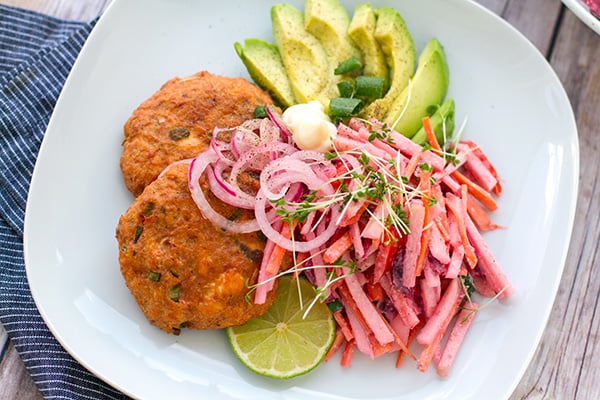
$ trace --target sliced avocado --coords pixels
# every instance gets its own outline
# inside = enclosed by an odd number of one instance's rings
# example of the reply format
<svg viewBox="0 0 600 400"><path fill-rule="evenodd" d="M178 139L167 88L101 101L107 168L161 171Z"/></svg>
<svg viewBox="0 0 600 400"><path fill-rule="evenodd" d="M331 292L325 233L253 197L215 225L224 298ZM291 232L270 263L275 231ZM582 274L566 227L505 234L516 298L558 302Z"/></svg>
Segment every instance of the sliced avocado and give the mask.
<svg viewBox="0 0 600 400"><path fill-rule="evenodd" d="M305 29L320 41L328 57L330 70L329 73L329 82L325 95L330 98L339 96L336 84L340 81L340 77L333 72L338 65L351 57L355 57L362 61L362 55L348 34L348 28L350 24L350 18L346 10L339 0L306 0L305 5Z"/></svg>
<svg viewBox="0 0 600 400"><path fill-rule="evenodd" d="M275 101L284 107L288 107L296 103L293 91L277 46L260 39L251 38L245 40L243 45L237 42L234 45L235 50L245 66L250 76L258 86L269 92Z"/></svg>
<svg viewBox="0 0 600 400"><path fill-rule="evenodd" d="M449 83L449 71L444 50L439 41L434 38L429 41L420 55L415 75L411 81L410 87L406 87L390 108L384 120L397 131L408 137L412 137L422 125L422 118L427 115L427 110L429 106L441 104L446 95Z"/></svg>
<svg viewBox="0 0 600 400"><path fill-rule="evenodd" d="M384 79L384 90L387 91L389 83L388 78L388 68L386 63L384 54L375 38L376 17L375 12L369 3L358 5L355 9L352 19L348 28L348 34L362 52L364 61L363 74L367 76L372 76L379 77Z"/></svg>
<svg viewBox="0 0 600 400"><path fill-rule="evenodd" d="M361 53L348 34L348 28L350 24L350 18L346 10L338 0L306 0L305 7L305 29L320 41L329 57L334 61L332 66L334 68L343 61L353 56L362 60Z"/></svg>
<svg viewBox="0 0 600 400"><path fill-rule="evenodd" d="M440 106L436 110L430 117L432 127L437 139L440 144L444 144L446 140L452 137L455 126L455 121L454 117L455 111L455 103L453 99L449 98ZM427 140L425 131L422 126L417 133L412 137L412 141L421 145L425 144Z"/></svg>
<svg viewBox="0 0 600 400"><path fill-rule="evenodd" d="M324 91L328 84L330 71L328 57L321 43L311 34L304 29L304 14L294 7L288 4L276 4L271 9L271 15L273 36L279 49L284 66L297 102L304 103L314 100L319 100L323 105L328 104L329 99L323 95Z"/></svg>
<svg viewBox="0 0 600 400"><path fill-rule="evenodd" d="M375 30L375 38L385 56L386 63L390 71L390 86L384 97L376 100L363 109L361 113L364 117L373 117L377 119L383 120L391 106L406 87L414 72L414 67L416 59L416 53L413 39L402 17L397 10L391 8L383 7L376 10L376 14L377 18Z"/></svg>

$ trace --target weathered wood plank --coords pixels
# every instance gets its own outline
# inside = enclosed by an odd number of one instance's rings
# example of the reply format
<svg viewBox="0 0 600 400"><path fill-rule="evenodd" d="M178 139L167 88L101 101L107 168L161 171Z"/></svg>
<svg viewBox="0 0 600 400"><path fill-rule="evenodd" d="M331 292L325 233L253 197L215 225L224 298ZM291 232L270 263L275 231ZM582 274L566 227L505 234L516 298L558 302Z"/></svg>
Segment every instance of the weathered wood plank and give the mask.
<svg viewBox="0 0 600 400"><path fill-rule="evenodd" d="M537 0L529 0L525 1L519 0L509 0L501 15L506 20L510 23L522 33L547 57L553 38L554 28L558 19L561 8L561 1Z"/></svg>
<svg viewBox="0 0 600 400"><path fill-rule="evenodd" d="M532 42L546 57L549 53L552 43L555 25L561 11L561 3L557 1L541 0L478 0L477 2L503 18L511 24Z"/></svg>
<svg viewBox="0 0 600 400"><path fill-rule="evenodd" d="M598 361L600 354L598 339L600 312L600 275L596 267L600 265L600 150L598 131L600 123L600 38L566 10L550 57L551 63L565 87L575 112L579 131L581 163L580 168L580 188L574 229L565 269L557 298L541 343L524 377L510 399L600 399L600 370Z"/></svg>
<svg viewBox="0 0 600 400"><path fill-rule="evenodd" d="M10 343L0 364L0 399L7 400L11 399L28 400L40 400L42 397L30 376L24 367L20 358Z"/></svg>
<svg viewBox="0 0 600 400"><path fill-rule="evenodd" d="M491 11L498 15L501 15L509 0L477 0L477 2Z"/></svg>

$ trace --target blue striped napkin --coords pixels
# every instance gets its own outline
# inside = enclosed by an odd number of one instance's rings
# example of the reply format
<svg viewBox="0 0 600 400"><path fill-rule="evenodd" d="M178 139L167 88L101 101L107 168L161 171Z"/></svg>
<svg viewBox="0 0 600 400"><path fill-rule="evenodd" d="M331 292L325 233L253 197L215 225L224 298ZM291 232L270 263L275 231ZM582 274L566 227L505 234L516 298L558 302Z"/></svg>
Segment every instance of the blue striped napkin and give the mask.
<svg viewBox="0 0 600 400"><path fill-rule="evenodd" d="M76 57L94 25L95 21L88 23L65 21L32 12L0 5L0 320L36 384L45 398L78 399L123 399L128 398L94 376L79 364L60 346L43 321L34 303L26 278L23 255L23 226L27 194L36 157L49 119L59 94Z"/></svg>

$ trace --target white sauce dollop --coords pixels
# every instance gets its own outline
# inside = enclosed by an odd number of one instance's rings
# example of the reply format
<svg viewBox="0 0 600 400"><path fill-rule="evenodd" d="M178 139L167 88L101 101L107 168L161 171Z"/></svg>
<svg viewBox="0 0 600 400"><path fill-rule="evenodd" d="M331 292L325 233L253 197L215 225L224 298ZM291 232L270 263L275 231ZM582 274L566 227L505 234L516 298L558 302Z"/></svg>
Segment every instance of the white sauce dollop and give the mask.
<svg viewBox="0 0 600 400"><path fill-rule="evenodd" d="M316 151L325 153L330 150L332 142L337 133L337 129L328 116L324 111L323 105L317 101L312 101L307 103L293 105L286 109L283 114L283 120L292 133L293 139L296 144L300 149Z"/></svg>

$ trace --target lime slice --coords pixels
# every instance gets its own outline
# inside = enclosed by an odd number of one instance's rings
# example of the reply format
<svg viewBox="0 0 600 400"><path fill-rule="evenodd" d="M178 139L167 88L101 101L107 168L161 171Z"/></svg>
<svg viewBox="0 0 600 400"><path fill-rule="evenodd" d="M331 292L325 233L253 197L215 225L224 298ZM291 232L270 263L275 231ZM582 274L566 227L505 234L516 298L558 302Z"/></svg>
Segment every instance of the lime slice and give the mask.
<svg viewBox="0 0 600 400"><path fill-rule="evenodd" d="M326 304L317 301L305 316L305 311L312 302L316 295L315 289L305 278L294 280L284 275L280 280L276 299L270 309L263 315L253 319L243 325L226 328L226 332L232 348L237 357L251 370L261 375L282 379L290 378L307 373L319 364L332 344L335 334L336 327L334 319ZM300 306L300 293L302 300L303 310Z"/></svg>

